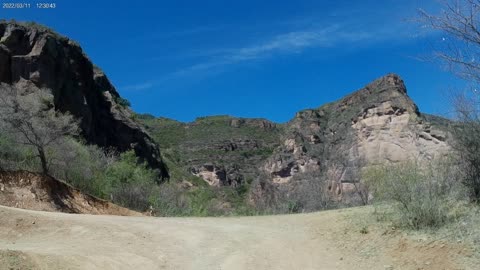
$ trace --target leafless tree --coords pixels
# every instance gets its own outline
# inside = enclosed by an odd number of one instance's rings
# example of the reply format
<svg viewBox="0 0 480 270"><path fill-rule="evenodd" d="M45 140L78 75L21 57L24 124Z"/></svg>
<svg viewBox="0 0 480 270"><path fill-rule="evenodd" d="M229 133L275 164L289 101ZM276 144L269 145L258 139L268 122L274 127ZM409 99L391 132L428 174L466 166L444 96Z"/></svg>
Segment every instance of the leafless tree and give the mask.
<svg viewBox="0 0 480 270"><path fill-rule="evenodd" d="M480 118L477 110L472 102L472 99L463 95L458 95L454 100L454 104L459 117L460 123L454 128L455 142L453 145L460 159L459 165L463 172L462 177L463 183L468 189L473 200L479 202L480 200Z"/></svg>
<svg viewBox="0 0 480 270"><path fill-rule="evenodd" d="M435 44L435 50L434 55L451 69L455 74L460 76L465 79L480 82L480 0L448 0L443 2L440 14L431 14L424 10L419 10L420 14L420 22L425 26L441 32L443 35L440 43Z"/></svg>
<svg viewBox="0 0 480 270"><path fill-rule="evenodd" d="M480 113L480 95L479 91L480 75L480 0L450 0L443 2L440 14L432 14L420 9L420 20L422 24L442 33L441 41L435 50L434 56L446 65L452 72L470 83L470 89L459 94L454 94L454 108L459 120L454 129L455 135L455 147L460 157L460 161L464 166L465 175L463 181L469 189L474 200L479 201L480 197Z"/></svg>
<svg viewBox="0 0 480 270"><path fill-rule="evenodd" d="M17 89L6 85L0 85L0 119L2 132L10 133L15 143L21 144L33 147L36 151L41 165L42 172L48 175L50 166L48 151L50 147L60 143L68 136L78 134L79 129L78 124L71 115L60 113L54 110L53 101L53 96L45 90L36 89L30 93L18 91Z"/></svg>

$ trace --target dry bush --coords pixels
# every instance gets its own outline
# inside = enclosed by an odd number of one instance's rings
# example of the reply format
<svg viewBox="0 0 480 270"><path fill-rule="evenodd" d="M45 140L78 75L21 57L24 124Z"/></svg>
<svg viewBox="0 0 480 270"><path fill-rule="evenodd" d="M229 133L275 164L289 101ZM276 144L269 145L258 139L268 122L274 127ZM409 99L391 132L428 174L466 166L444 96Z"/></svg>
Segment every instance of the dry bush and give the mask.
<svg viewBox="0 0 480 270"><path fill-rule="evenodd" d="M314 172L299 173L293 176L291 181L292 183L292 188L288 190L283 190L286 192L280 192L280 205L287 203L286 204L288 212L309 212L328 209L332 207L333 203L328 192L326 180L321 176L319 171L312 171Z"/></svg>
<svg viewBox="0 0 480 270"><path fill-rule="evenodd" d="M250 201L251 201L255 208L259 213L272 213L276 205L277 201L277 197L276 186L270 181L270 177L266 173L262 173L252 181L248 196Z"/></svg>
<svg viewBox="0 0 480 270"><path fill-rule="evenodd" d="M313 172L297 173L292 178L288 184L274 184L265 175L256 179L252 184L251 192L257 193L254 200L256 209L259 213L274 214L309 212L328 209L335 207L328 193L326 180L321 177L319 170Z"/></svg>
<svg viewBox="0 0 480 270"><path fill-rule="evenodd" d="M458 161L463 173L461 178L463 183L468 190L471 201L480 202L480 111L480 103L475 103L473 96L458 95L454 100L455 107L459 120L453 127L453 132L454 136L453 147L456 151Z"/></svg>
<svg viewBox="0 0 480 270"><path fill-rule="evenodd" d="M149 201L154 211L154 216L186 216L191 214L191 210L185 190L173 183L165 183L155 188L153 193L150 196Z"/></svg>
<svg viewBox="0 0 480 270"><path fill-rule="evenodd" d="M464 193L458 180L457 166L449 160L439 160L437 161L428 163L412 162L413 161L391 165L387 165L367 170L363 176L365 180L372 185L373 189L374 197L377 202L382 201L393 202L396 215L400 224L416 229L442 226L452 218L450 210Z"/></svg>
<svg viewBox="0 0 480 270"><path fill-rule="evenodd" d="M152 195L153 191L152 190L152 184L143 183L135 184L127 183L129 184L122 184L114 189L111 194L114 202L118 204L137 211L144 212L150 208L151 204L149 199Z"/></svg>

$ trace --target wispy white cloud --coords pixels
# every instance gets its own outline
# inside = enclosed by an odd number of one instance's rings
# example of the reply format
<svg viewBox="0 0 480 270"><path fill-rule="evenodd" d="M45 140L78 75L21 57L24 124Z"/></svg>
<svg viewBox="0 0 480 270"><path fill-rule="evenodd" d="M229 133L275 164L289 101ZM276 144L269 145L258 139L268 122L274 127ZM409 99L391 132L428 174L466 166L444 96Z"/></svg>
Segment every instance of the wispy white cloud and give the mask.
<svg viewBox="0 0 480 270"><path fill-rule="evenodd" d="M196 78L201 78L222 72L236 65L268 60L280 55L300 54L316 49L340 48L349 51L388 42L408 42L426 34L426 32L419 32L417 25L399 19L400 15L396 14L394 19L390 10L386 9L375 15L377 19L373 20L364 9L351 14L338 14L330 17L324 21L319 21L314 19L298 21L291 25L287 23L281 26L286 31L267 34L248 44L237 47L229 47L207 48L208 53L201 51L201 61L161 76L148 82L123 88L130 90L141 90L150 88L172 81L186 81ZM336 54L343 50L335 50ZM415 9L411 7L410 11Z"/></svg>
<svg viewBox="0 0 480 270"><path fill-rule="evenodd" d="M270 37L260 42L248 46L230 49L222 48L219 54L216 54L208 60L202 63L197 63L166 76L172 76L186 75L195 72L221 68L240 63L268 59L280 54L296 54L301 53L309 49L322 48L332 48L337 46L341 46L345 48L352 48L365 46L369 46L383 42L399 42L412 39L422 35L418 32L403 26L390 27L381 27L367 31L363 30L358 27L339 24L333 24L325 27L312 27L308 29L277 34Z"/></svg>
<svg viewBox="0 0 480 270"><path fill-rule="evenodd" d="M233 50L231 54L226 56L231 62L252 60L269 56L273 53L297 53L306 48L315 46L322 47L332 46L332 41L330 35L339 29L338 25L334 25L323 29L302 31L295 31L276 35L261 43Z"/></svg>

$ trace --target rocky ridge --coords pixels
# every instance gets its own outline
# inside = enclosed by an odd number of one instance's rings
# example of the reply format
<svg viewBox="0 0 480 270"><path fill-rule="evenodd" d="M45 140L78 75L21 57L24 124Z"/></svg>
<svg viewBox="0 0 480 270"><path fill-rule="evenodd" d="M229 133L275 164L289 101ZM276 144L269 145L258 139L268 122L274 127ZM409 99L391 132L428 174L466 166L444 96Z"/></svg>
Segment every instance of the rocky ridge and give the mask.
<svg viewBox="0 0 480 270"><path fill-rule="evenodd" d="M281 145L275 152L261 167L268 176L269 182L275 185L294 186L300 183L299 179L316 181L321 180L327 181L330 192L338 200L349 199L349 195L354 191L357 179L354 174L363 168L388 162L392 163L410 160L429 160L448 153L450 138L447 131L447 125L432 125L408 96L404 82L398 75L390 74L369 84L365 87L340 100L315 109L300 111L287 125L281 139ZM254 199L264 197L262 189L257 187Z"/></svg>

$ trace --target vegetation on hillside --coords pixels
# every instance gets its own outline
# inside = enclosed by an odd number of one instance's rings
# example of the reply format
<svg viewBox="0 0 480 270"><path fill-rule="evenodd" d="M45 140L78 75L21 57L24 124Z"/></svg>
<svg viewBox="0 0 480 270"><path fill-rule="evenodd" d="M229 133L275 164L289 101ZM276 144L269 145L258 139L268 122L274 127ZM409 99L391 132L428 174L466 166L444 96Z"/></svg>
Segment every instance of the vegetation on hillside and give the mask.
<svg viewBox="0 0 480 270"><path fill-rule="evenodd" d="M236 188L224 187L210 187L204 181L178 166L179 156L170 149L166 149L166 161L171 169L172 181L158 186L158 174L139 161L132 150L122 153L85 144L78 135L78 123L70 115L55 112L51 94L44 90L22 95L15 89L2 85L2 98L0 104L1 115L0 120L0 170L13 171L24 170L48 174L73 185L84 192L139 211L150 211L154 214L162 216L203 216L240 214L244 215L253 213L252 207L247 206L245 198L246 190L245 186ZM175 134L170 139L177 139ZM207 132L200 130L200 134Z"/></svg>
<svg viewBox="0 0 480 270"><path fill-rule="evenodd" d="M259 119L247 120L224 115L198 118L192 123L182 123L171 119L154 117L150 115L137 115L136 119L145 126L156 142L160 145L164 159L170 169L171 183L182 183L193 186L186 193L195 203L195 212L207 215L249 214L259 211L248 203L248 197L250 185L259 175L258 167L265 159L271 155L274 149L278 146L281 126L267 127L261 126L267 120ZM202 179L193 175L191 171L194 166L200 166L211 163L227 171L227 177L234 177L240 181L231 186L211 187ZM242 143L246 142L247 146L242 147ZM231 145L240 145L238 149ZM237 120L239 124L234 124Z"/></svg>

